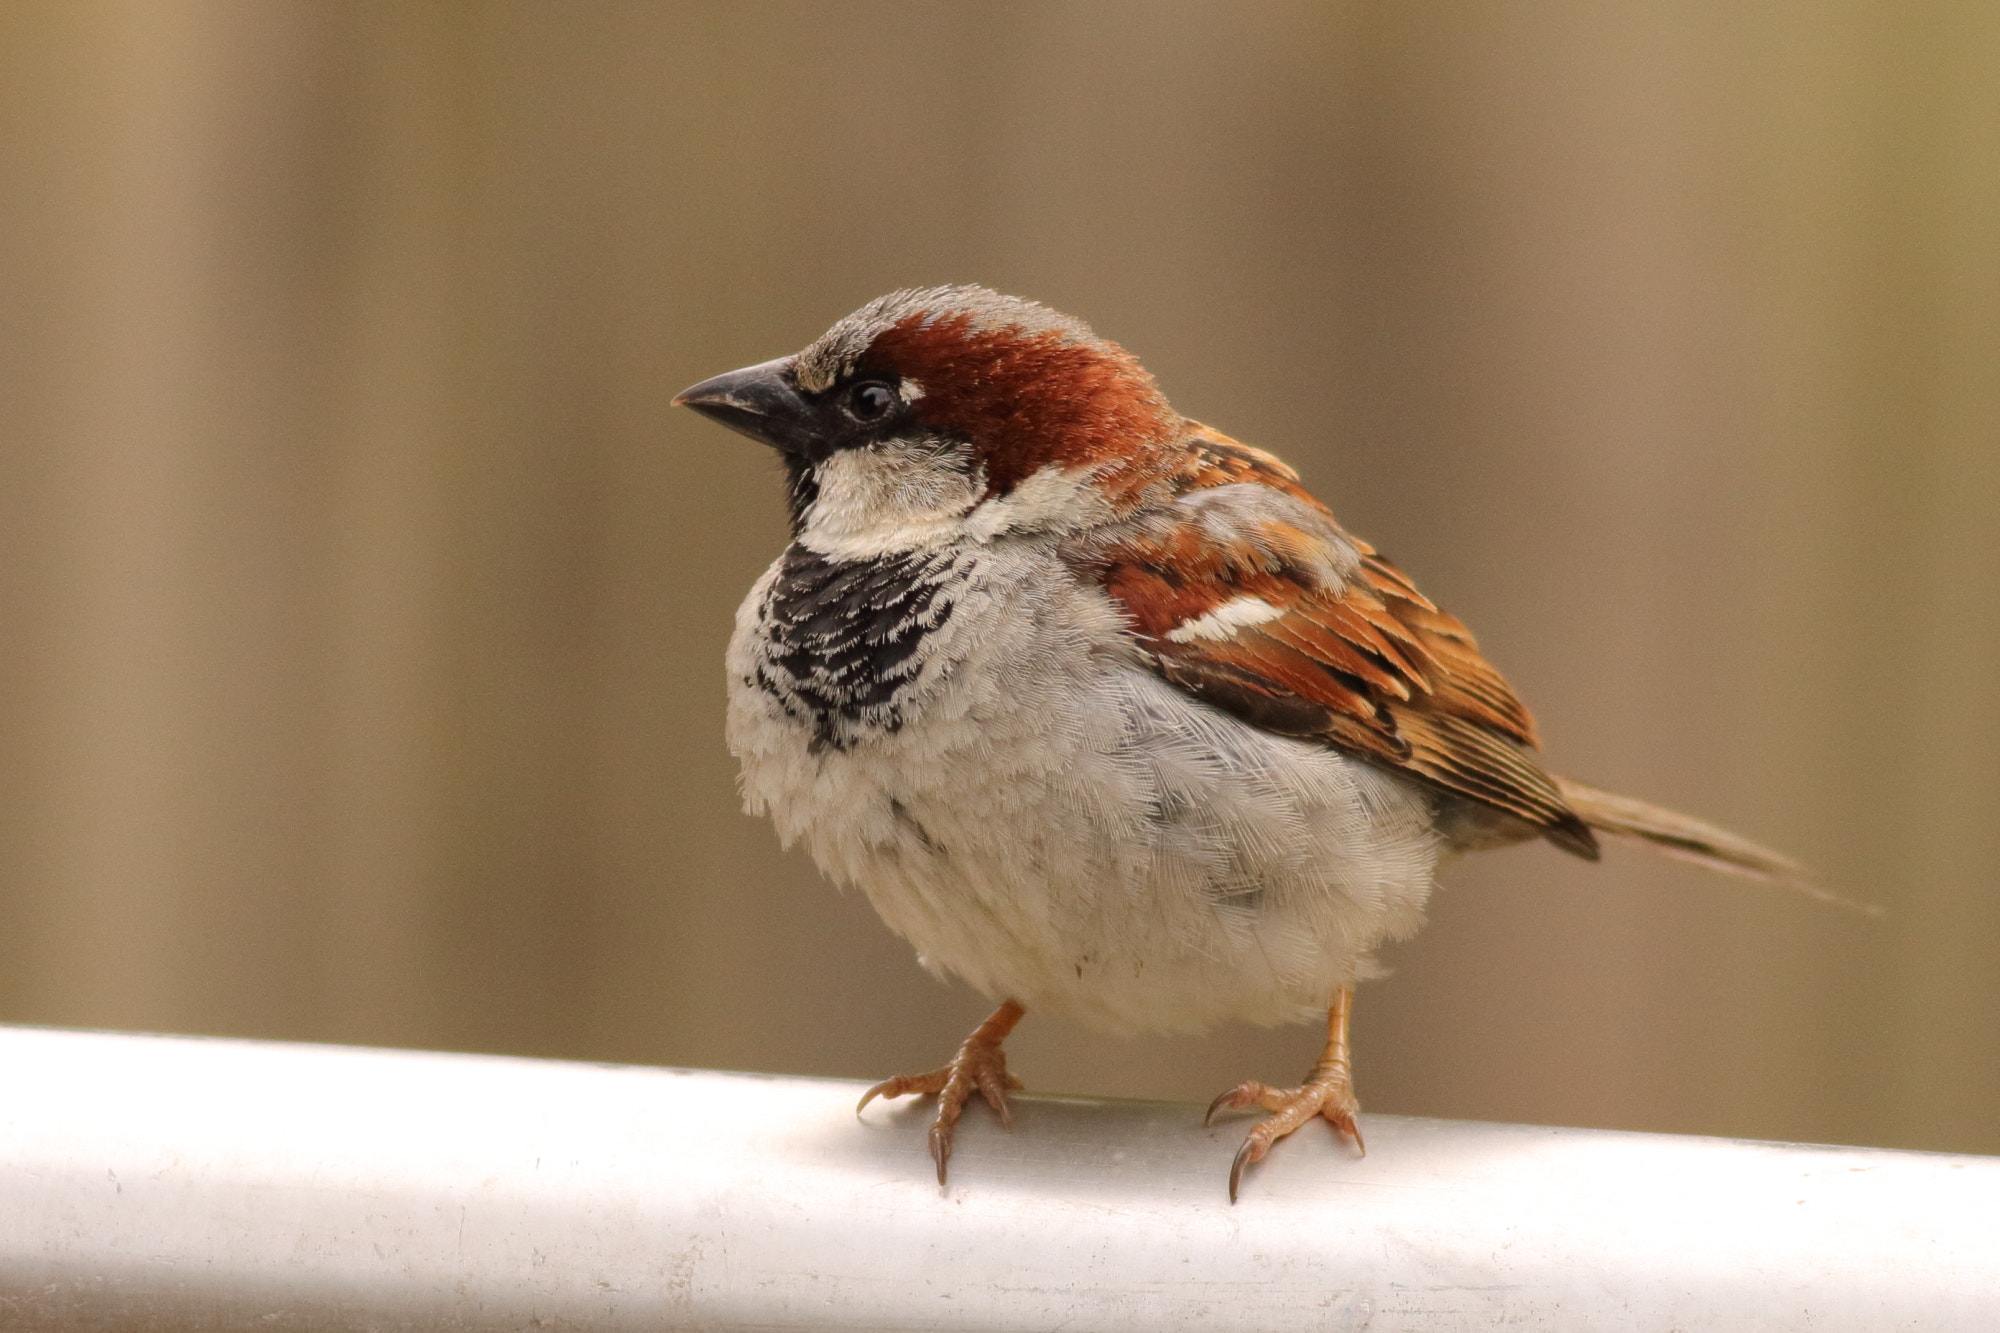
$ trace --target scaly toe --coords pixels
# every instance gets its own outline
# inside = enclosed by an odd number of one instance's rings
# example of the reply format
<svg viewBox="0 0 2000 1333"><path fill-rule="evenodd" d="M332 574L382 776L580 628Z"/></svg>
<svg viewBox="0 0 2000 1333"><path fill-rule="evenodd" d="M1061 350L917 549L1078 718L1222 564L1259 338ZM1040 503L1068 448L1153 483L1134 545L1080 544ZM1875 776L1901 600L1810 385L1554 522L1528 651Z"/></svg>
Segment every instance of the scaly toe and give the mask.
<svg viewBox="0 0 2000 1333"><path fill-rule="evenodd" d="M865 1091L857 1105L855 1113L858 1117L868 1104L878 1096L888 1101L909 1094L930 1095L941 1093L947 1084L951 1070L947 1067L921 1075L900 1075L878 1082Z"/></svg>
<svg viewBox="0 0 2000 1333"><path fill-rule="evenodd" d="M1315 1117L1325 1118L1336 1132L1351 1137L1364 1156L1366 1150L1354 1115L1359 1108L1347 1078L1313 1080L1298 1088L1276 1089L1249 1081L1219 1096L1209 1107L1208 1119L1225 1106L1244 1107L1256 1104L1272 1113L1252 1128L1233 1160L1229 1180L1231 1203L1236 1202L1246 1167L1264 1158L1272 1145Z"/></svg>
<svg viewBox="0 0 2000 1333"><path fill-rule="evenodd" d="M1005 1055L996 1042L990 1044L968 1041L946 1066L925 1074L897 1076L883 1081L866 1090L856 1108L857 1115L878 1095L886 1100L912 1094L937 1096L937 1110L927 1138L940 1186L945 1185L956 1127L965 1105L976 1092L995 1110L1004 1128L1011 1128L1011 1113L1007 1093L1023 1086L1006 1069Z"/></svg>
<svg viewBox="0 0 2000 1333"><path fill-rule="evenodd" d="M1211 1126L1216 1114L1224 1108L1241 1109L1264 1103L1264 1099L1273 1092L1267 1086L1255 1081L1246 1081L1218 1095L1210 1104L1204 1116L1203 1124L1205 1128Z"/></svg>
<svg viewBox="0 0 2000 1333"><path fill-rule="evenodd" d="M1351 1139L1360 1155L1366 1157L1365 1143L1354 1114L1357 1107L1350 1106L1337 1108L1330 1106L1321 1111L1321 1116L1328 1121L1337 1134L1342 1134Z"/></svg>

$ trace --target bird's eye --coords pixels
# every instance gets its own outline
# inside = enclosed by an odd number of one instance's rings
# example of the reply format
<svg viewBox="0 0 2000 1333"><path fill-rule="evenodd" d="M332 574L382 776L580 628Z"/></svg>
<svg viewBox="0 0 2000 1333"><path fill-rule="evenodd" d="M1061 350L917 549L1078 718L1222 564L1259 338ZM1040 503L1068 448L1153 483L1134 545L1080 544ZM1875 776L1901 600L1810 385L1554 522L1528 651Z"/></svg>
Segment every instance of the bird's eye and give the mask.
<svg viewBox="0 0 2000 1333"><path fill-rule="evenodd" d="M897 396L888 385L879 381L866 381L853 386L848 396L850 410L857 419L864 421L878 420L887 415L897 402Z"/></svg>

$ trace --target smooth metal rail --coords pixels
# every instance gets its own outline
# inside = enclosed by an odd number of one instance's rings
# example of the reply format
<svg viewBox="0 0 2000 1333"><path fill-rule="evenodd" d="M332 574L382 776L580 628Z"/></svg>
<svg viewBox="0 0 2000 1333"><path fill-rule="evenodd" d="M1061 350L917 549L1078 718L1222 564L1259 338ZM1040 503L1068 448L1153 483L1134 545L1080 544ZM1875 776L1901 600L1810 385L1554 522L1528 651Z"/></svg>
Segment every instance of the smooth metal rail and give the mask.
<svg viewBox="0 0 2000 1333"><path fill-rule="evenodd" d="M1367 1116L1365 1160L1309 1126L1254 1171L1234 1208L1223 1187L1242 1122L1204 1130L1191 1106L1023 1096L1007 1134L979 1107L967 1114L947 1191L934 1184L920 1107L853 1108L861 1086L844 1082L233 1041L0 1028L0 1329L430 1329L1310 1330L1631 1329L2000 1329L2000 1159Z"/></svg>

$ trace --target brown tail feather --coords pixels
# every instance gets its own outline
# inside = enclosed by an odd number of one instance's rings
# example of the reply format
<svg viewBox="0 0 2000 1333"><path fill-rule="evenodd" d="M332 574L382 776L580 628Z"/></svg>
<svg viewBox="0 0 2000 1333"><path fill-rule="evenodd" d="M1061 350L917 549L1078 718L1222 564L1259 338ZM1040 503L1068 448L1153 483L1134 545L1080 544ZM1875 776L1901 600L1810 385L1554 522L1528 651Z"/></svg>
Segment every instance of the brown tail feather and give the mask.
<svg viewBox="0 0 2000 1333"><path fill-rule="evenodd" d="M1567 804L1588 826L1605 833L1642 840L1664 854L1697 863L1715 871L1752 878L1798 891L1823 902L1879 918L1883 909L1838 896L1819 885L1805 866L1707 822L1628 797L1604 792L1558 776L1556 783Z"/></svg>

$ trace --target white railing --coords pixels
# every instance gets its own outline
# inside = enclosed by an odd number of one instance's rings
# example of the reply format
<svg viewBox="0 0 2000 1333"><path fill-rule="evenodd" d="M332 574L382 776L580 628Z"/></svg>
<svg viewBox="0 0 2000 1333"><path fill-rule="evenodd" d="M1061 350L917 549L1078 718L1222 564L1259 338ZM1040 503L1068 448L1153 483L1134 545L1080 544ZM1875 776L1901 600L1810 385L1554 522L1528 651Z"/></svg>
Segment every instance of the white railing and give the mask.
<svg viewBox="0 0 2000 1333"><path fill-rule="evenodd" d="M1297 1330L1635 1329L2000 1330L2000 1159L1367 1116L1365 1160L1309 1126L1251 1173L1240 1205L1226 1202L1225 1178L1243 1123L1204 1130L1191 1106L1021 1097L1010 1134L977 1107L966 1115L947 1191L935 1186L918 1107L853 1109L858 1083L203 1039L0 1028L0 1328L842 1329Z"/></svg>

